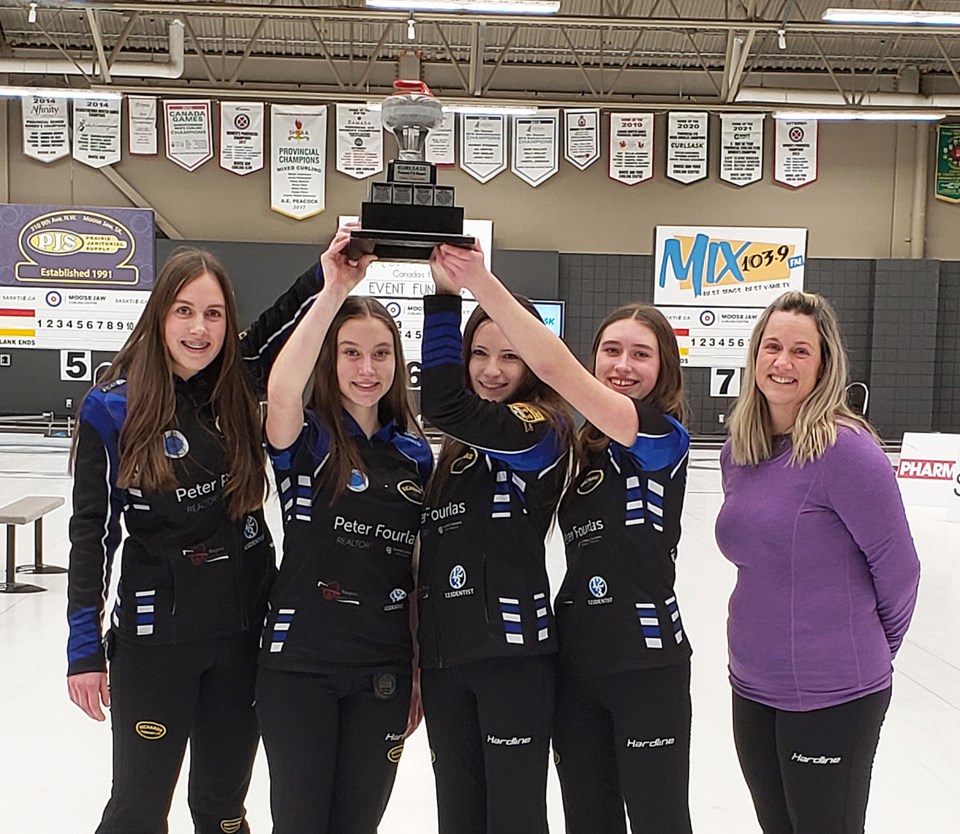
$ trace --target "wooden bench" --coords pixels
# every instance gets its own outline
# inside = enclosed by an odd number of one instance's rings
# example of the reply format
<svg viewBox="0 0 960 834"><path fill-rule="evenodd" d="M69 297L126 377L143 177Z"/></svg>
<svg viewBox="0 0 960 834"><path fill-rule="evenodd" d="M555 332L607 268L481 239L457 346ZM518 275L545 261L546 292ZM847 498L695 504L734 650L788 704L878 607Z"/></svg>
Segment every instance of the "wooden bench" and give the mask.
<svg viewBox="0 0 960 834"><path fill-rule="evenodd" d="M44 515L64 504L64 498L52 496L28 496L0 508L0 524L7 525L6 546L6 567L5 582L0 583L0 593L30 593L48 590L39 586L15 581L15 573L50 574L66 573L65 568L43 564L42 556L42 524ZM16 526L34 522L34 546L35 558L33 564L15 568Z"/></svg>

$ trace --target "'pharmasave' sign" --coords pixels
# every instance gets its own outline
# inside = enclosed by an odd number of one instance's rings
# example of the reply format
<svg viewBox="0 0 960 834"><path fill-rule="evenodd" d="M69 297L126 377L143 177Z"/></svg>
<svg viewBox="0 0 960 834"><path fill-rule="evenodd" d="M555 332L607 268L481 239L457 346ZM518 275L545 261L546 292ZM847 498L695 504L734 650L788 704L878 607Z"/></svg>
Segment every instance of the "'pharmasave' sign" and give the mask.
<svg viewBox="0 0 960 834"><path fill-rule="evenodd" d="M959 520L955 505L960 504L960 434L904 433L900 459L897 469L897 479L905 506L914 505L949 508L948 518Z"/></svg>

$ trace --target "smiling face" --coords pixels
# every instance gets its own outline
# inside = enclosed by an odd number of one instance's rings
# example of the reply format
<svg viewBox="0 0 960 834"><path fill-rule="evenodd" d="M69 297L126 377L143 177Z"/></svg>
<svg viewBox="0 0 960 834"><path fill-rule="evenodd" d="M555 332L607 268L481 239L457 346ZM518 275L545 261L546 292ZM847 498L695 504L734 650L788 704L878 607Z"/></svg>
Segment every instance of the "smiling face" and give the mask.
<svg viewBox="0 0 960 834"><path fill-rule="evenodd" d="M771 314L762 336L755 364L756 385L765 398L769 407L775 434L783 434L792 427L803 404L815 388L820 375L821 363L821 340L816 322L812 316L794 312L777 311Z"/></svg>
<svg viewBox="0 0 960 834"><path fill-rule="evenodd" d="M658 341L655 333L648 325L631 318L617 320L608 325L600 335L595 360L594 375L610 389L639 400L647 396L656 385L660 372L660 354Z"/></svg>
<svg viewBox="0 0 960 834"><path fill-rule="evenodd" d="M164 321L164 343L169 355L173 372L179 377L185 380L206 368L218 356L223 345L226 331L225 302L223 291L218 281L207 271L184 284L177 293Z"/></svg>
<svg viewBox="0 0 960 834"><path fill-rule="evenodd" d="M468 374L473 392L483 399L496 402L509 402L527 376L528 372L527 366L521 359L498 325L491 320L486 320L478 326L474 334L468 366Z"/></svg>
<svg viewBox="0 0 960 834"><path fill-rule="evenodd" d="M337 335L336 367L337 379L344 409L362 426L366 426L375 415L380 399L391 389L396 371L396 359L393 336L385 323L377 318L365 316L346 320Z"/></svg>

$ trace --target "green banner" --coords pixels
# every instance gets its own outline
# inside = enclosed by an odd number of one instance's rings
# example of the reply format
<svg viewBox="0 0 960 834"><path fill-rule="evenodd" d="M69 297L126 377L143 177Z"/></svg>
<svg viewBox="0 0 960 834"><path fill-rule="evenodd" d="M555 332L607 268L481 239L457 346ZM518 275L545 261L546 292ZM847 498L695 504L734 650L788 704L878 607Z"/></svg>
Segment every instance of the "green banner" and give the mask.
<svg viewBox="0 0 960 834"><path fill-rule="evenodd" d="M937 199L953 202L960 202L960 125L938 125L937 159L935 181L935 195Z"/></svg>

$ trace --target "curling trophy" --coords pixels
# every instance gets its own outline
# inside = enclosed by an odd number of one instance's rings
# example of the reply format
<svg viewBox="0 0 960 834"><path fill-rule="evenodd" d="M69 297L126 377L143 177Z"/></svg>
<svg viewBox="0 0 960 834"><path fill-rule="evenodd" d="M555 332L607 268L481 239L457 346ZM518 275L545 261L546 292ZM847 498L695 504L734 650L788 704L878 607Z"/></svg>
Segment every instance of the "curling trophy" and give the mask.
<svg viewBox="0 0 960 834"><path fill-rule="evenodd" d="M352 230L346 254L354 259L365 253L374 253L382 260L398 261L427 260L436 245L444 243L471 248L475 238L463 234L463 208L454 205L454 187L438 185L436 181L436 166L425 159L426 138L429 132L442 122L442 104L422 81L396 80L393 85L398 92L383 100L381 113L383 126L395 135L399 149L398 159L388 162L387 182L372 182L368 200L362 203L360 228Z"/></svg>

